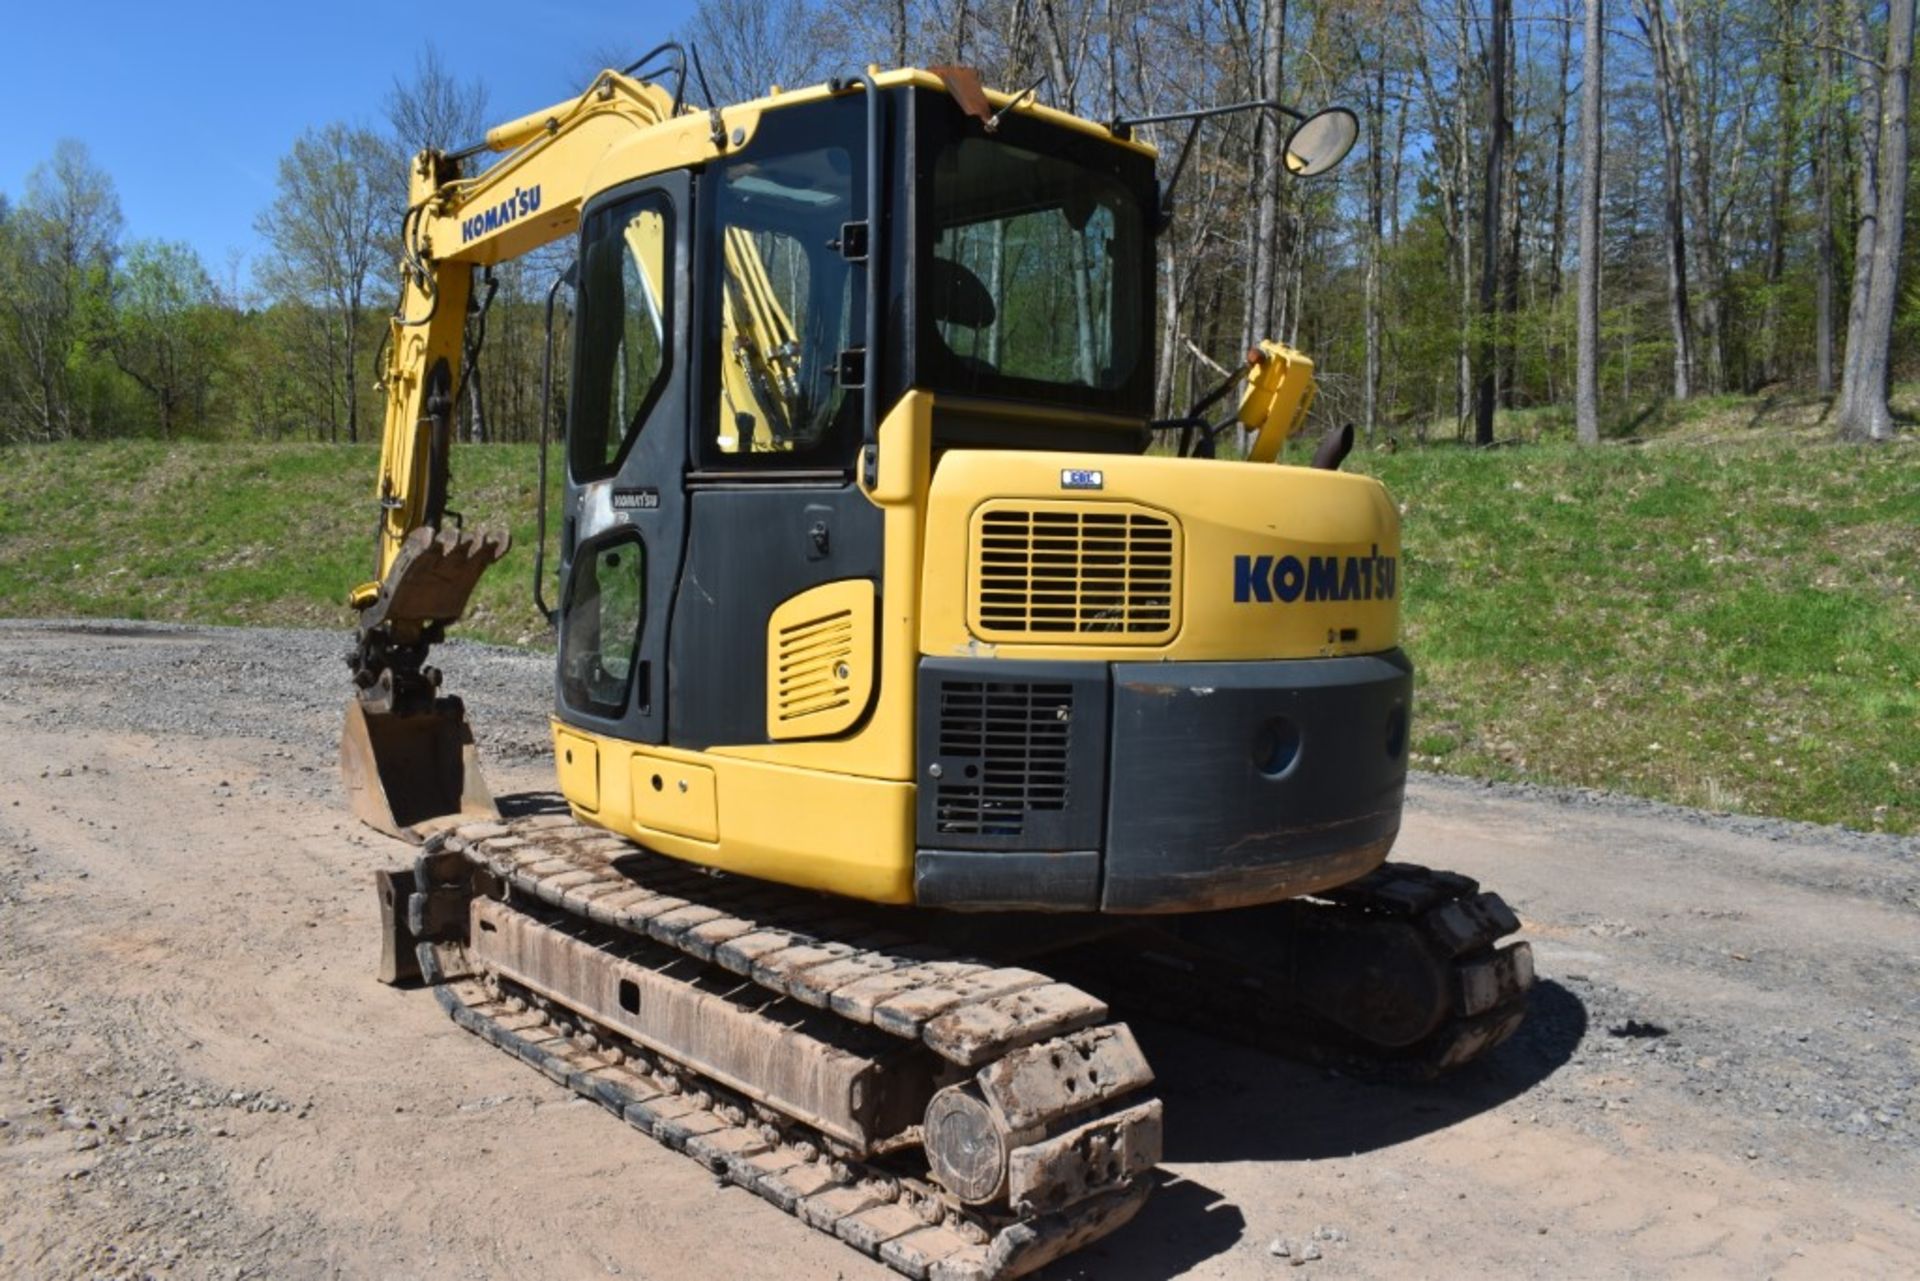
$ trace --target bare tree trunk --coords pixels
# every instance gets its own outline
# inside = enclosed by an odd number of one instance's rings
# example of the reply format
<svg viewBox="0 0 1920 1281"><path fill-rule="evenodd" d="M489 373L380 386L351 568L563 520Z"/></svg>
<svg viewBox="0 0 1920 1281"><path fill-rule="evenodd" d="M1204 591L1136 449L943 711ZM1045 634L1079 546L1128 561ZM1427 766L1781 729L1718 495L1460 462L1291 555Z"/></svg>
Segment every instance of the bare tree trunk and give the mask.
<svg viewBox="0 0 1920 1281"><path fill-rule="evenodd" d="M1382 369L1380 306L1385 173L1384 169L1386 70L1386 53L1382 47L1366 104L1368 115L1368 237L1364 285L1365 381L1363 400L1363 420L1366 436L1371 439L1377 427Z"/></svg>
<svg viewBox="0 0 1920 1281"><path fill-rule="evenodd" d="M1581 167L1578 220L1580 242L1577 287L1577 351L1576 436L1581 444L1597 444L1599 440L1599 281L1601 248L1600 207L1601 200L1604 123L1602 118L1603 40L1602 0L1585 0L1582 64L1580 159Z"/></svg>
<svg viewBox="0 0 1920 1281"><path fill-rule="evenodd" d="M960 0L954 19L952 54L950 60L953 65L965 65L966 55L966 39L970 12L967 0Z"/></svg>
<svg viewBox="0 0 1920 1281"><path fill-rule="evenodd" d="M1763 352L1760 380L1764 384L1781 377L1780 339L1781 289L1786 260L1787 211L1796 144L1794 87L1797 58L1795 43L1798 21L1793 0L1781 0L1776 9L1780 38L1777 69L1775 162L1769 191L1768 226L1767 285L1762 334Z"/></svg>
<svg viewBox="0 0 1920 1281"><path fill-rule="evenodd" d="M1713 192L1716 175L1710 114L1703 102L1698 66L1693 54L1687 0L1674 0L1674 22L1664 27L1666 62L1674 95L1688 181L1682 187L1692 224L1697 284L1697 334L1705 348L1701 363L1705 390L1712 395L1725 389L1725 360L1722 328L1724 284ZM1657 9L1663 0L1653 0Z"/></svg>
<svg viewBox="0 0 1920 1281"><path fill-rule="evenodd" d="M1510 4L1506 15L1507 79L1507 141L1502 179L1501 232L1495 243L1501 244L1500 305L1501 322L1496 332L1496 384L1499 406L1509 409L1515 408L1518 359L1515 337L1521 272L1520 267L1521 192L1518 169L1519 147L1513 144L1515 114L1524 110L1518 91L1518 59L1513 17Z"/></svg>
<svg viewBox="0 0 1920 1281"><path fill-rule="evenodd" d="M1511 0L1491 0L1492 49L1488 75L1489 131L1481 213L1483 250L1478 313L1483 327L1477 344L1478 387L1476 404L1475 443L1482 446L1493 444L1496 391L1496 347L1493 330L1496 322L1501 255L1498 240L1506 145L1507 35Z"/></svg>
<svg viewBox="0 0 1920 1281"><path fill-rule="evenodd" d="M1664 147L1663 221L1667 239L1668 310L1673 343L1673 400L1685 400L1691 395L1692 323L1688 292L1685 209L1683 191L1683 154L1674 81L1661 0L1646 0L1647 19L1641 23L1655 54L1655 98Z"/></svg>
<svg viewBox="0 0 1920 1281"><path fill-rule="evenodd" d="M1409 92L1403 87L1398 96L1393 142L1388 152L1390 161L1386 200L1388 245L1398 247L1400 240L1400 213L1402 161L1405 145ZM1394 404L1401 394L1400 369L1398 364L1387 366L1383 349L1382 404Z"/></svg>
<svg viewBox="0 0 1920 1281"><path fill-rule="evenodd" d="M1407 131L1407 118L1410 93L1403 90L1399 95L1393 146L1390 150L1391 163L1388 210L1390 244L1399 245L1401 233L1400 212L1403 164Z"/></svg>
<svg viewBox="0 0 1920 1281"><path fill-rule="evenodd" d="M1558 49L1557 80L1559 91L1554 110L1553 198L1550 232L1549 268L1549 302L1557 304L1563 287L1566 221L1565 181L1568 122L1568 103L1567 84L1571 66L1571 50L1573 25L1572 0L1565 0L1561 13L1561 37Z"/></svg>
<svg viewBox="0 0 1920 1281"><path fill-rule="evenodd" d="M344 339L344 376L342 388L346 403L348 441L355 444L358 440L358 412L356 378L357 348L357 337L354 324L354 312L350 309L342 309L342 324Z"/></svg>
<svg viewBox="0 0 1920 1281"><path fill-rule="evenodd" d="M1071 282L1075 307L1076 339L1076 369L1080 378L1089 386L1095 382L1092 296L1084 242L1077 234L1073 239L1071 255ZM1063 35L1052 3L1047 3L1041 24L1051 80L1057 100L1069 112L1078 110L1072 86L1074 82Z"/></svg>
<svg viewBox="0 0 1920 1281"><path fill-rule="evenodd" d="M1458 8L1455 126L1455 187L1458 264L1459 310L1456 390L1457 396L1456 419L1460 432L1473 419L1474 391L1472 357L1473 309L1472 248L1470 184L1469 71L1472 62L1467 34L1469 14L1463 2Z"/></svg>
<svg viewBox="0 0 1920 1281"><path fill-rule="evenodd" d="M893 60L895 68L905 66L908 60L907 46L908 42L908 8L906 0L895 0L890 13L890 22L893 47Z"/></svg>
<svg viewBox="0 0 1920 1281"><path fill-rule="evenodd" d="M1818 206L1818 240L1816 260L1816 386L1819 396L1831 397L1834 390L1834 339L1833 324L1834 250L1833 167L1832 144L1833 121L1832 104L1834 62L1831 0L1820 0L1816 40L1819 47L1819 104L1814 159Z"/></svg>
<svg viewBox="0 0 1920 1281"><path fill-rule="evenodd" d="M1883 176L1877 209L1863 209L1863 224L1875 223L1867 296L1861 325L1848 336L1848 368L1855 385L1849 389L1838 428L1842 438L1881 441L1892 439L1894 427L1888 402L1891 334L1897 301L1908 179L1908 114L1916 0L1891 0L1879 103L1881 111L1878 169Z"/></svg>
<svg viewBox="0 0 1920 1281"><path fill-rule="evenodd" d="M1882 192L1879 168L1882 124L1881 85L1872 65L1859 69L1859 155L1856 174L1855 254L1837 418L1843 432L1857 417L1855 400L1863 384L1858 365L1866 350L1857 338L1866 322ZM1871 60L1871 44L1865 12L1859 0L1844 0L1856 57Z"/></svg>
<svg viewBox="0 0 1920 1281"><path fill-rule="evenodd" d="M1178 345L1180 306L1184 292L1179 278L1174 237L1169 234L1162 239L1162 259L1164 276L1160 346L1161 383L1156 397L1156 417L1164 418L1172 417L1175 389L1174 365L1179 349Z"/></svg>
<svg viewBox="0 0 1920 1281"><path fill-rule="evenodd" d="M1271 112L1260 111L1257 118L1260 157L1256 179L1258 194L1251 294L1244 342L1247 347L1276 332L1277 246L1281 172L1280 122ZM1258 97L1278 98L1281 92L1282 56L1288 0L1263 0Z"/></svg>

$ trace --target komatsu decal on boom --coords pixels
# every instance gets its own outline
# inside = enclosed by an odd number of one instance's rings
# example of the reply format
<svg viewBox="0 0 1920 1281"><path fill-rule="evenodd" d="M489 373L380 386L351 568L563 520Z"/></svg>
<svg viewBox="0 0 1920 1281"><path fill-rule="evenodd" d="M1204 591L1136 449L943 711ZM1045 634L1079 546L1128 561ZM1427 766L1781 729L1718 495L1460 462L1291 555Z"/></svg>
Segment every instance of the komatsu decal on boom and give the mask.
<svg viewBox="0 0 1920 1281"><path fill-rule="evenodd" d="M1377 482L1337 470L1351 436L1330 435L1308 468L1274 464L1312 400L1312 362L1266 342L1183 419L1154 421L1154 241L1172 213L1138 125L1192 120L1171 187L1208 111L1098 125L982 85L964 68L870 73L724 108L687 106L685 54L666 46L569 101L492 130L482 148L415 159L398 307L388 350L376 577L352 595L360 617L341 763L356 814L421 846L413 867L380 877L386 980L424 979L454 1019L732 1181L913 1277L1015 1277L1119 1227L1145 1199L1162 1144L1151 1070L1109 1000L1319 1058L1447 1069L1488 1051L1520 1023L1533 973L1512 912L1465 877L1384 862L1401 823L1412 671L1400 648L1397 512ZM474 272L568 236L578 245L565 434L553 744L565 810L501 819L482 779L464 709L426 660L507 540L460 529L447 504L455 403L478 351ZM1286 168L1307 177L1337 164L1355 139L1353 115L1247 104L1296 118ZM1214 438L1235 425L1252 433L1247 462L1214 459Z"/></svg>

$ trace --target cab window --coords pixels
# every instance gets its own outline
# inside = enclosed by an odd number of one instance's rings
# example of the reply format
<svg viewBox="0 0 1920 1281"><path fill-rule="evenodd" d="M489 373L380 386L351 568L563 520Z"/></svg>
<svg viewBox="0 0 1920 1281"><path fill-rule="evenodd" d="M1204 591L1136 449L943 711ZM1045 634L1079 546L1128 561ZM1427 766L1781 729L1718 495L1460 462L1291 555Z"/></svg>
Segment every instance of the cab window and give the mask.
<svg viewBox="0 0 1920 1281"><path fill-rule="evenodd" d="M560 681L563 700L573 709L608 718L623 717L631 700L643 615L644 595L643 548L636 536L624 535L577 555L564 606L561 638Z"/></svg>
<svg viewBox="0 0 1920 1281"><path fill-rule="evenodd" d="M589 217L582 239L575 328L576 378L568 435L571 470L578 481L610 476L642 427L668 376L670 358L671 272L670 211L664 196L650 193L596 212Z"/></svg>
<svg viewBox="0 0 1920 1281"><path fill-rule="evenodd" d="M863 342L855 325L857 271L839 251L839 238L853 211L853 164L846 147L830 146L740 158L719 173L715 203L719 250L717 392L707 432L707 454L726 465L842 465L858 432L859 392L841 387L837 375L840 352Z"/></svg>

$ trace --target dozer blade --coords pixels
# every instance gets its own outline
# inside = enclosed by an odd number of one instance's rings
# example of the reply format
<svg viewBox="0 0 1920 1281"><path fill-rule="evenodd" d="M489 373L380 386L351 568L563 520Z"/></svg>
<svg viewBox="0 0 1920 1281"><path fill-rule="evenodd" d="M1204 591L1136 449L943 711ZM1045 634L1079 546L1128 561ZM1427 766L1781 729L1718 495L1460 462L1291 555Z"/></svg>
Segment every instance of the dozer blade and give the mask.
<svg viewBox="0 0 1920 1281"><path fill-rule="evenodd" d="M415 844L427 835L415 827L441 818L462 817L473 819L497 817L499 813L481 772L472 732L459 699L450 697L435 700L431 710L411 713L369 712L358 697L349 698L341 741L341 770L351 810L364 824Z"/></svg>

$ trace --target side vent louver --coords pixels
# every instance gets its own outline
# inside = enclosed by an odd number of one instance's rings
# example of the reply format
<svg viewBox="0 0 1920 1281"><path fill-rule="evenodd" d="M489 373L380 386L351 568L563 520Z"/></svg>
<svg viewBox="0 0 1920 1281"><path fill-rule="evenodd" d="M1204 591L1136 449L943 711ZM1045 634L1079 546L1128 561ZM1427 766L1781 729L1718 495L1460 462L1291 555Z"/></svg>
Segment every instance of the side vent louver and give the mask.
<svg viewBox="0 0 1920 1281"><path fill-rule="evenodd" d="M1062 683L1029 683L944 681L940 686L938 751L943 773L936 784L936 830L942 834L1011 837L1023 835L1030 814L1065 810L1068 804L1068 757L1073 706L1073 685Z"/></svg>
<svg viewBox="0 0 1920 1281"><path fill-rule="evenodd" d="M857 579L823 584L791 598L776 608L769 619L767 637L768 736L775 741L835 735L853 726L865 712L872 694L874 669L875 589L871 580Z"/></svg>
<svg viewBox="0 0 1920 1281"><path fill-rule="evenodd" d="M846 706L852 686L848 663L853 651L853 627L851 611L841 610L783 628L778 640L778 718L785 722Z"/></svg>

